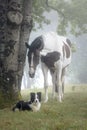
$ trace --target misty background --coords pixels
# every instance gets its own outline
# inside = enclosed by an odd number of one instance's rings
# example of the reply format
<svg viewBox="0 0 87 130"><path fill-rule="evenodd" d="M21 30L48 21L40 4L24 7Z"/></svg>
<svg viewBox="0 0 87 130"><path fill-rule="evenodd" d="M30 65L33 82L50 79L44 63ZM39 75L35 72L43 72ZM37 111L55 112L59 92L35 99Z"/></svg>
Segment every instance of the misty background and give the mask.
<svg viewBox="0 0 87 130"><path fill-rule="evenodd" d="M76 37L72 35L69 32L68 35L65 36L67 37L71 40L72 44L74 43L76 47L76 52L72 53L72 62L68 68L66 76L66 83L75 84L86 84L87 82L87 67L86 69L87 63L87 45L86 40L87 42L87 36L86 34L82 35L81 35L78 37ZM22 89L31 88L39 88L43 87L43 75L41 70L41 66L39 65L38 65L35 77L32 79L29 78L29 73L28 75L29 70L29 66L27 60L27 55L26 57L26 61L24 71L24 73L22 81ZM43 28L37 29L36 31L32 31L30 37L29 43L30 45L32 41L38 36L42 34L47 32L52 31L56 32L57 31L58 21L58 15L56 11L52 10L49 12L44 12L44 16L48 19L50 20L50 24L43 24ZM49 85L51 85L51 81L50 72L49 75ZM35 23L35 26L38 27L38 24ZM69 29L70 28L67 28L67 33Z"/></svg>

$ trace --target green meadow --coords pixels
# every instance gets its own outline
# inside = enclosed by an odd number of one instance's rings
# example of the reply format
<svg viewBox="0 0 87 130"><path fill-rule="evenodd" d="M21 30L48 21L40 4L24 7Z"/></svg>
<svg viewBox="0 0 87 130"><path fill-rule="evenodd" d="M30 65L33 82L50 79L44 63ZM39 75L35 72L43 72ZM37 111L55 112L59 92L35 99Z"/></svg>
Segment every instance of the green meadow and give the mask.
<svg viewBox="0 0 87 130"><path fill-rule="evenodd" d="M0 130L87 130L87 85L73 85L71 86L66 86L65 92L64 99L62 103L59 103L56 99L52 99L51 95L51 91L49 88L49 100L47 103L43 103L43 101L42 102L42 103L40 111L36 112L24 111L18 112L20 111L12 112L11 108L0 109ZM42 92L42 101L43 100L44 94L44 90L42 89L29 89L25 90L22 90L21 95L22 93L22 98L25 100L29 100L30 91L31 92L43 91Z"/></svg>

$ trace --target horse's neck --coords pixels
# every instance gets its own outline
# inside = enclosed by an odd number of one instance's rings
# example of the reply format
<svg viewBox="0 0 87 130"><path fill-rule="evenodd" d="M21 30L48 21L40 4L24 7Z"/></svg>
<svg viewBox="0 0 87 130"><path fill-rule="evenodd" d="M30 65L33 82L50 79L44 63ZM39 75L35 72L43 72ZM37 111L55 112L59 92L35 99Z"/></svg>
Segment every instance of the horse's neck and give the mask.
<svg viewBox="0 0 87 130"><path fill-rule="evenodd" d="M42 55L45 55L50 52L56 51L61 53L63 44L62 38L56 34L57 35L52 35L53 33L45 35L41 36L43 37L44 47L42 51L41 52Z"/></svg>

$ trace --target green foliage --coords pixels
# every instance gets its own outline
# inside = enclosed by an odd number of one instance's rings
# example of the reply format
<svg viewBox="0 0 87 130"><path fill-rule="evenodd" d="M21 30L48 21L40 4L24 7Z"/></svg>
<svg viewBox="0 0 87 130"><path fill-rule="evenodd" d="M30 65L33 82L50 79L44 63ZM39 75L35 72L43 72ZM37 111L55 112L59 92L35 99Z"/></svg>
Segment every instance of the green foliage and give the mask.
<svg viewBox="0 0 87 130"><path fill-rule="evenodd" d="M67 30L65 29L70 28L69 32L72 34L76 35L77 36L83 33L87 33L87 12L86 14L87 10L87 0L82 1L82 0L60 0L62 1L58 0L54 0L56 1L54 2L51 0L49 0L49 2L55 9L56 10L57 10L59 17L60 17L58 25L58 29L57 29L60 34L63 34L67 32Z"/></svg>
<svg viewBox="0 0 87 130"><path fill-rule="evenodd" d="M34 23L33 27L34 25L33 29L35 30L41 28L42 28L42 24L45 23L45 24L49 24L51 22L49 20L45 18L44 13L46 11L50 12L48 11L50 11L49 8L47 8L45 1L46 0L34 0L33 3L33 21L34 21L33 25ZM36 27L35 28L35 23L38 23L38 26Z"/></svg>
<svg viewBox="0 0 87 130"><path fill-rule="evenodd" d="M58 18L59 16L58 23L58 27L57 29L58 33L63 35L67 33L67 32L73 34L77 36L84 33L87 33L87 0L34 0L33 5L33 11L34 21L38 23L39 23L39 28L43 27L42 26L42 23L47 23L48 25L49 21L43 16L43 13L46 11L51 11L48 9L53 9L57 11L58 13ZM48 2L46 6L46 1Z"/></svg>
<svg viewBox="0 0 87 130"><path fill-rule="evenodd" d="M15 93L15 94L14 96L14 92L10 91L9 93L3 93L3 92L0 88L0 109L1 109L12 106L12 104L14 104L17 100L21 99L21 95L20 92Z"/></svg>
<svg viewBox="0 0 87 130"><path fill-rule="evenodd" d="M15 99L14 101L13 98L11 99L10 100L3 96L3 95L0 91L0 109L7 108L11 107L14 103L18 101L18 99L22 99L20 97L21 97L19 93L19 97Z"/></svg>
<svg viewBox="0 0 87 130"><path fill-rule="evenodd" d="M73 43L71 46L71 48L72 52L76 52L77 51L76 46L77 45Z"/></svg>
<svg viewBox="0 0 87 130"><path fill-rule="evenodd" d="M20 92L16 91L18 92L14 91L14 88L13 88L11 83L13 82L8 82L10 81L5 79L7 79L4 74L4 78L2 77L0 77L0 108L3 108L11 106L14 102L20 99L21 99L21 95ZM11 78L12 78L12 77L11 76Z"/></svg>

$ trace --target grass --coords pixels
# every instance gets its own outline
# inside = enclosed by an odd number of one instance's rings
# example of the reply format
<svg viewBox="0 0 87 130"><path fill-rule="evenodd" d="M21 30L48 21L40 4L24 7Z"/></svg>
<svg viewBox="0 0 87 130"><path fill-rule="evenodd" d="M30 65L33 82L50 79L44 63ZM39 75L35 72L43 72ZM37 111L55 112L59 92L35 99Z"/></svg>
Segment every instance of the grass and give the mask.
<svg viewBox="0 0 87 130"><path fill-rule="evenodd" d="M20 111L12 112L10 107L2 110L0 110L0 130L87 130L87 87L86 85L82 85L78 86L76 84L73 88L73 86L68 88L68 92L66 88L65 92L64 99L63 103L59 103L57 100L53 100L51 97L50 90L49 92L49 96L50 98L48 102L44 104L42 101L42 103L41 110L38 112L27 112L29 111L21 112L23 111L19 112ZM28 100L29 98L29 93L34 90L23 90L22 93L23 99ZM37 89L33 91L38 91L38 89ZM39 89L39 91L43 91L41 90Z"/></svg>

